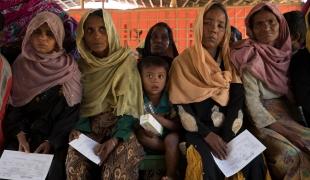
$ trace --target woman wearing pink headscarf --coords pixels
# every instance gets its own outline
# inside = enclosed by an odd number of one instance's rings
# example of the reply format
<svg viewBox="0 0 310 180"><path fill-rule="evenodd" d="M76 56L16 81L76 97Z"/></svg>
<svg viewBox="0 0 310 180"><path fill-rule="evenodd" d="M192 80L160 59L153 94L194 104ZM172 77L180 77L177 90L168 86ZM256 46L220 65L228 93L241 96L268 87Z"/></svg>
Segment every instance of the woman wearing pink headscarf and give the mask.
<svg viewBox="0 0 310 180"><path fill-rule="evenodd" d="M309 179L310 175L309 147L310 143L310 129L302 127L296 123L290 112L288 105L287 97L290 97L287 74L290 61L291 49L291 44L288 26L283 16L275 6L269 3L262 3L255 6L250 12L246 19L247 34L250 38L236 45L232 51L232 61L241 74L245 90L246 102L249 114L257 129L257 135L263 142L267 148L265 153L272 176L276 179Z"/></svg>
<svg viewBox="0 0 310 180"><path fill-rule="evenodd" d="M15 61L12 67L13 80L12 91L8 112L4 120L5 148L27 152L32 152L46 154L55 154L47 178L49 180L60 180L65 179L65 168L64 166L68 143L68 137L75 124L79 117L79 106L81 99L81 88L80 79L81 75L76 62L71 56L66 53L63 47L63 41L65 36L63 24L60 18L52 12L42 12L35 16L29 23L22 45L22 52Z"/></svg>

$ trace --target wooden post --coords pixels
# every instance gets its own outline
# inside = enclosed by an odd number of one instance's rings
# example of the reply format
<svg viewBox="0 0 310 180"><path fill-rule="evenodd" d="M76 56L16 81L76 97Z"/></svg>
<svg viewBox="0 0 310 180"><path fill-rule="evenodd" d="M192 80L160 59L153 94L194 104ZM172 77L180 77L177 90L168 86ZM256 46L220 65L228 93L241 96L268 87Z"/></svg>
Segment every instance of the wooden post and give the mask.
<svg viewBox="0 0 310 180"><path fill-rule="evenodd" d="M170 7L176 8L177 6L177 1L175 0L171 0L170 3Z"/></svg>
<svg viewBox="0 0 310 180"><path fill-rule="evenodd" d="M106 0L102 0L102 9L104 9L104 1Z"/></svg>
<svg viewBox="0 0 310 180"><path fill-rule="evenodd" d="M84 9L84 0L80 0L81 8L82 9Z"/></svg>

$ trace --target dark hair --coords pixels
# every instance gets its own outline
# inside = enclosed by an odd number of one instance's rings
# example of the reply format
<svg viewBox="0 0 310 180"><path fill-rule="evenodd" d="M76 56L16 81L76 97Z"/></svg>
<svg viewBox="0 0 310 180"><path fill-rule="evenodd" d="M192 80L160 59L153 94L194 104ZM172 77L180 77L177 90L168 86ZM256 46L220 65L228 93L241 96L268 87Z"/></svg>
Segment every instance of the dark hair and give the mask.
<svg viewBox="0 0 310 180"><path fill-rule="evenodd" d="M204 12L204 15L211 10L218 9L222 10L223 14L224 12L226 22L225 23L225 29L227 27L228 23L228 16L225 8L224 5L219 2L214 4L208 9L208 10Z"/></svg>
<svg viewBox="0 0 310 180"><path fill-rule="evenodd" d="M230 38L232 42L235 42L235 40L240 41L238 40L242 40L242 34L236 27L232 26L231 27L231 37Z"/></svg>
<svg viewBox="0 0 310 180"><path fill-rule="evenodd" d="M303 43L305 42L306 34L307 31L306 26L304 19L304 16L301 11L291 11L283 14L288 24L290 32L291 37L296 38L299 36L300 36L300 42Z"/></svg>
<svg viewBox="0 0 310 180"><path fill-rule="evenodd" d="M166 29L167 29L168 33L169 43L169 48L172 48L173 53L173 57L174 59L177 55L178 57L178 52L173 38L173 34L171 29L168 24L167 24L163 22L160 22L151 27L147 34L146 38L145 39L145 44L143 49L142 50L142 57L151 56L152 56L151 49L151 38L153 31L156 27L162 27Z"/></svg>
<svg viewBox="0 0 310 180"><path fill-rule="evenodd" d="M268 6L265 6L263 7L259 10L252 14L249 20L249 25L251 30L253 30L254 23L253 20L254 22L254 18L259 12L266 11L267 11L275 15L276 19L277 19L278 23L280 22L278 18L274 13Z"/></svg>
<svg viewBox="0 0 310 180"><path fill-rule="evenodd" d="M98 16L103 18L103 13L102 9L98 9L94 11L95 12L90 13L88 17L91 16Z"/></svg>
<svg viewBox="0 0 310 180"><path fill-rule="evenodd" d="M165 58L169 58L170 57L153 56L149 56L142 58L138 63L138 69L141 74L143 72L141 71L145 68L153 66L159 67L163 67L166 71L168 73L170 67L169 65L169 61Z"/></svg>
<svg viewBox="0 0 310 180"><path fill-rule="evenodd" d="M4 15L1 13L0 14L0 31L2 31L4 27L5 21Z"/></svg>

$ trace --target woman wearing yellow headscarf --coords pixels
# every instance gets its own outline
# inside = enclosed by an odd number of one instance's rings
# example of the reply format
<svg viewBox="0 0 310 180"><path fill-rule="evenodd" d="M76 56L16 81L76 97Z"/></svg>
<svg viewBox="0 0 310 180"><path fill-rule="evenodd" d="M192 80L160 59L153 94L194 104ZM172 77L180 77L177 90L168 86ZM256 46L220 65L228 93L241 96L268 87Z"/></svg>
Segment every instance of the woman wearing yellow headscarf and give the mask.
<svg viewBox="0 0 310 180"><path fill-rule="evenodd" d="M177 57L173 62L170 73L170 79L168 84L171 103L178 105L178 109L183 127L186 129L185 139L188 145L186 154L187 160L186 179L208 179L217 180L225 178L215 163L211 153L221 159L225 159L228 152L226 143L243 130L242 122L243 116L242 110L244 98L244 93L242 84L235 70L230 62L230 51L229 47L230 31L229 21L225 7L220 2L214 1L210 1L201 11L196 21L194 36L194 46L187 49ZM242 171L233 176L234 178L259 179L265 179L267 170L263 161L262 154L250 162Z"/></svg>
<svg viewBox="0 0 310 180"><path fill-rule="evenodd" d="M132 131L137 118L143 113L143 103L142 86L140 80L139 73L136 66L136 60L131 55L131 51L120 46L118 36L111 17L106 11L100 9L87 12L83 17L79 23L76 42L81 58L79 62L79 66L82 73L82 79L83 93L81 107L81 118L77 125L75 130L71 133L71 139L76 138L81 132L95 140L99 143L95 150L96 154L101 158L102 164L100 167L101 171L102 179L138 179L138 166L143 154L142 146L138 142ZM93 164L77 151L70 147L68 152L66 164L67 179L93 179L94 173L90 173Z"/></svg>

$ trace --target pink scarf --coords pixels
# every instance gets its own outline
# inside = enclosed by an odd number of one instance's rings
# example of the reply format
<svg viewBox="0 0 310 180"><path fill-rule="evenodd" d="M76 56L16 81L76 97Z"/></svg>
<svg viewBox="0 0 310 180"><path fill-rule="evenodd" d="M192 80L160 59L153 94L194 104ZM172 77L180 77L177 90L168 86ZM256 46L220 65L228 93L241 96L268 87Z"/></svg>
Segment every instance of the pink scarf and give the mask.
<svg viewBox="0 0 310 180"><path fill-rule="evenodd" d="M48 89L57 85L62 85L62 91L69 107L81 102L81 87L80 80L81 74L76 63L70 55L66 54L62 46L64 38L64 28L61 19L55 14L48 12L42 12L35 16L28 25L25 37L22 44L22 52L14 63L12 68L13 74L13 81L11 103L12 105L17 107L22 106L28 103L36 96ZM59 51L49 54L40 54L33 49L30 43L31 33L45 23L47 23L53 33L57 43Z"/></svg>
<svg viewBox="0 0 310 180"><path fill-rule="evenodd" d="M269 89L278 93L285 95L289 93L288 83L288 79L287 74L290 61L291 49L291 43L288 25L280 11L273 5L265 2L257 5L251 10L245 21L247 30L247 34L250 39L245 40L238 44L232 49L231 54L231 60L241 74L246 69L250 71L252 75L258 79L266 84ZM275 46L271 46L266 44L262 44L255 41L252 30L250 28L250 17L256 12L262 9L264 7L268 7L273 13L277 18L279 22L279 36Z"/></svg>

